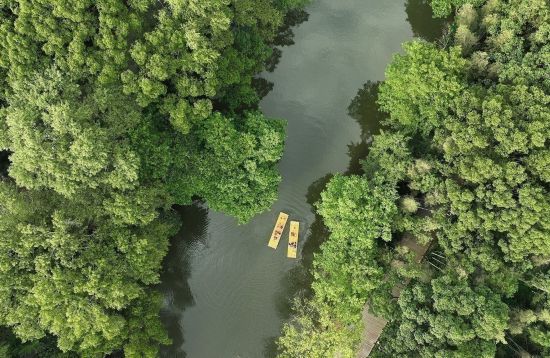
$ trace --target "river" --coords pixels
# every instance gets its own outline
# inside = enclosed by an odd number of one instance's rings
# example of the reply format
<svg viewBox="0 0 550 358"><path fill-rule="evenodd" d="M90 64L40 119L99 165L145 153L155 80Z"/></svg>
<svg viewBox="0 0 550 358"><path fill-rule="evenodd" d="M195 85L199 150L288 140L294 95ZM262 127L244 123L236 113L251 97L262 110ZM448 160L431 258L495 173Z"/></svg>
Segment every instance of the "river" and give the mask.
<svg viewBox="0 0 550 358"><path fill-rule="evenodd" d="M268 117L288 120L285 152L279 166L282 179L279 189L279 198L269 211L257 216L246 225L237 225L236 220L198 205L181 208L183 224L181 232L171 240L171 249L164 263L160 288L165 297L162 319L174 343L162 349L162 357L217 358L233 357L250 358L273 356L282 324L290 315L290 300L298 291L307 294L310 281L309 272L313 255L327 235L326 229L315 214L312 207L330 174L336 172L354 172L358 170L358 159L365 155L370 138L378 129L381 116L375 109L376 82L383 80L385 68L393 55L401 50L401 44L417 35L433 41L440 33L441 21L432 20L426 0L313 0L307 10L310 18L295 29L294 45L283 48L282 56L275 70L262 76L274 84L274 88L261 102L260 107ZM277 251L267 248L267 242L279 210L290 214L290 219L300 221L299 258L295 260L286 258L286 231Z"/></svg>

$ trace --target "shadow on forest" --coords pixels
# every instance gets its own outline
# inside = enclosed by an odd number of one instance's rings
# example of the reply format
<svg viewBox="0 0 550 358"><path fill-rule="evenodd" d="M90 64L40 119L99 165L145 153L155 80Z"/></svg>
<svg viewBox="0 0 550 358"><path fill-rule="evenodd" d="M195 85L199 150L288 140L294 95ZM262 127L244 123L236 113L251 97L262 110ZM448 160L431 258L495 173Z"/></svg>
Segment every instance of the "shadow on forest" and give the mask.
<svg viewBox="0 0 550 358"><path fill-rule="evenodd" d="M273 40L272 46L274 47L272 54L266 63L266 70L269 72L273 72L279 62L282 55L282 50L278 47L294 45L294 35L293 28L308 20L309 14L303 9L297 9L288 13L283 24L278 33Z"/></svg>
<svg viewBox="0 0 550 358"><path fill-rule="evenodd" d="M198 244L204 244L207 235L208 221L208 210L198 204L188 206L176 207L177 212L182 221L180 231L170 239L170 249L168 255L164 258L161 275L161 283L158 288L165 298L165 303L160 315L164 325L172 341L171 345L161 347L162 356L182 358L187 356L182 348L184 335L182 323L183 313L186 308L195 304L188 282L191 273L190 266L191 255Z"/></svg>
<svg viewBox="0 0 550 358"><path fill-rule="evenodd" d="M10 165L9 156L11 153L8 151L0 151L0 176L5 177L9 176L8 175L8 170Z"/></svg>
<svg viewBox="0 0 550 358"><path fill-rule="evenodd" d="M433 18L430 4L428 0L407 0L405 4L405 9L407 16L407 20L409 23L414 36L424 39L431 42L438 40L442 35L447 19Z"/></svg>

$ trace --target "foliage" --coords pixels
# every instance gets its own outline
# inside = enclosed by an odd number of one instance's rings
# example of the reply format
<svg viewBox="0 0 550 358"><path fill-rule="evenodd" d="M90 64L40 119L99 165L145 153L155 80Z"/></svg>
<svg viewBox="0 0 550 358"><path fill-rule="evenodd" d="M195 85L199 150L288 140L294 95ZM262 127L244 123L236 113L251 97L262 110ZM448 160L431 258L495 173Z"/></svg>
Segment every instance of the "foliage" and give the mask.
<svg viewBox="0 0 550 358"><path fill-rule="evenodd" d="M15 337L12 332L5 328L0 328L0 357L5 358L24 358L28 357L47 358L72 358L77 356L72 353L63 353L58 350L55 339L51 336L41 340L25 343L22 342Z"/></svg>
<svg viewBox="0 0 550 358"><path fill-rule="evenodd" d="M429 146L409 146L412 155L425 163L423 172L417 164L401 176L408 189L403 200L413 200L426 210L410 212L396 221L398 229L411 232L422 242L434 236L443 250L444 262L443 272L435 271L427 282L418 282L406 288L399 300L399 314L394 325L395 331L381 348L380 356L410 355L431 356L494 356L498 345L511 343L506 332L526 338L530 341L528 349L539 355L545 348L545 339L537 328L529 328L529 323L544 328L538 323L543 311L537 315L521 307L519 283L529 277L541 258L548 258L550 254L547 239L550 231L547 170L541 157L548 147L550 121L548 83L536 64L548 55L548 39L542 40L539 34L547 30L549 11L548 4L537 0L490 1L479 11L467 4L458 11L455 40L461 47L466 71L457 72L450 68L443 69L448 81L461 84L462 89L454 94L440 83L425 81L433 106L421 97L409 102L405 99L410 90L404 87L405 81L411 81L407 62L413 69L416 64L438 63L445 54L457 54L454 48L442 50L421 42L405 47L405 54L390 65L387 81L380 86L380 105L390 113L390 124L394 130L408 133ZM484 42L465 44L461 26L477 38L484 38ZM452 306L471 296L471 302L482 302L486 309L464 301L470 312ZM414 111L419 116L408 116L403 107ZM504 35L507 43L521 44L521 48L505 45ZM437 292L438 282L446 282L440 289L443 296ZM421 126L402 118L416 118ZM448 294L450 298L444 306L440 300ZM429 109L424 111L418 110L425 102ZM508 315L517 324L512 328ZM540 295L530 292L531 300Z"/></svg>
<svg viewBox="0 0 550 358"><path fill-rule="evenodd" d="M448 112L450 101L464 90L465 85L463 79L466 68L466 61L460 57L459 50L454 48L448 52L439 50L435 45L420 41L414 41L403 45L406 55L395 55L392 62L386 71L386 80L383 84L384 90L380 91L379 98L380 108L390 114L391 123L396 123L405 130L429 132ZM434 93L441 94L434 97Z"/></svg>
<svg viewBox="0 0 550 358"><path fill-rule="evenodd" d="M313 285L316 299L333 306L336 316L345 322L352 321L361 310L369 291L373 290L383 278L383 271L377 264L376 238L388 241L391 239L390 223L397 212L395 201L396 194L392 195L392 188L374 186L367 180L356 176L344 177L337 174L328 184L326 189L321 195L322 199L318 206L318 211L331 233L330 239L321 246L321 251L314 263L315 281Z"/></svg>
<svg viewBox="0 0 550 358"><path fill-rule="evenodd" d="M256 109L259 98L252 78L264 69L274 55L273 47L288 27L284 17L304 5L304 0L247 0L167 1L135 0L129 1L47 0L25 1L0 1L0 149L9 155L8 176L2 175L0 185L0 325L9 327L23 343L41 339L55 340L60 350L84 356L99 356L122 350L129 357L156 357L159 345L169 342L157 316L161 300L153 290L170 237L180 224L170 209L174 204L189 204L198 198L244 222L270 206L276 197L279 176L275 167L283 152L284 123L266 118Z"/></svg>
<svg viewBox="0 0 550 358"><path fill-rule="evenodd" d="M508 307L501 300L499 295L484 287L473 287L465 280L448 275L444 275L426 284L419 282L409 284L399 297L399 305L401 313L399 326L388 353L392 352L398 354L415 351L421 357L437 356L435 357L468 356L465 352L473 352L472 347L482 348L477 356L494 357L496 342L504 342L504 331L507 326L508 316ZM382 352L389 346L382 346Z"/></svg>
<svg viewBox="0 0 550 358"><path fill-rule="evenodd" d="M318 210L332 232L314 261L315 294L307 309L298 306L297 323L286 324L281 341L282 357L299 357L300 353L291 349L301 339L320 333L328 334L321 345L326 356L354 351L358 339L345 340L337 338L344 328L334 329L339 317L346 317L346 330L361 324L361 305L368 304L371 310L391 321L374 357L492 357L503 351L544 356L549 354L548 278L550 251L550 218L548 150L550 139L550 84L546 67L550 53L548 41L550 9L545 0L489 0L484 1L431 1L437 15L447 15L453 6L458 8L453 30L454 46L443 48L418 40L404 44L404 54L396 55L386 71L386 79L379 87L378 104L388 115L386 129L376 136L363 163L364 176L335 177L324 193ZM411 235L421 244L435 243L438 249L436 254L429 253L422 266L398 243ZM322 323L309 310L333 312L329 323Z"/></svg>
<svg viewBox="0 0 550 358"><path fill-rule="evenodd" d="M284 325L282 335L279 339L278 346L281 352L278 356L282 358L301 357L322 358L336 355L347 358L355 357L353 348L360 337L362 326L359 321L347 326L333 317L332 309L329 305L318 304L306 301L304 303L298 300L293 304L293 309L299 313L289 322Z"/></svg>
<svg viewBox="0 0 550 358"><path fill-rule="evenodd" d="M314 282L312 286L314 293L314 298L294 307L298 312L297 316L283 328L283 334L278 343L282 357L326 357L337 353L344 357L353 357L353 348L359 339L362 326L360 319L364 303L371 292L383 283L384 273L382 266L385 258L377 248L377 239L390 240L389 224L397 211L395 203L396 193L392 196L393 187L377 187L363 177L335 175L329 182L318 205L318 209L331 233L330 238L321 245L321 251L314 258ZM317 344L310 344L314 340Z"/></svg>
<svg viewBox="0 0 550 358"><path fill-rule="evenodd" d="M89 355L108 352L123 346L127 340L137 340L143 330L147 331L143 341L139 343L142 349L160 343L167 343L157 315L160 302L151 293L147 286L158 282L160 263L167 250L167 242L156 237L168 237L174 233L173 219L160 218L144 226L123 226L114 224L108 216L99 217L90 207L80 207L52 193L19 191L12 183L3 182L1 186L2 209L0 256L1 288L1 324L12 327L13 331L24 341L39 339L49 333L58 337L59 348L64 351L78 351ZM137 307L143 307L137 312Z"/></svg>
<svg viewBox="0 0 550 358"><path fill-rule="evenodd" d="M433 11L435 17L445 17L450 15L453 9L462 7L462 6L467 4L471 4L475 6L478 6L484 3L484 0L431 0L431 4Z"/></svg>

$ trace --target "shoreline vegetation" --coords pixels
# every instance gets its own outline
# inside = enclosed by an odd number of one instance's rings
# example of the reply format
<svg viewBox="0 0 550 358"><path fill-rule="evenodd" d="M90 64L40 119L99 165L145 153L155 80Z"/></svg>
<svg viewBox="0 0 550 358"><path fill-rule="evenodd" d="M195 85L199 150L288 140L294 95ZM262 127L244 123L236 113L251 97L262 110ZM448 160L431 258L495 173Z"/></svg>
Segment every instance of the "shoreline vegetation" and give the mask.
<svg viewBox="0 0 550 358"><path fill-rule="evenodd" d="M158 357L159 347L170 342L158 315L163 299L155 289L170 239L182 225L173 208L198 201L245 222L274 203L281 178L276 168L284 149L285 121L265 117L257 107L272 85L256 75L274 69L282 52L276 47L292 44L292 27L308 18L303 8L309 0L97 0L0 0L0 341L0 357ZM386 69L385 81L363 88L386 115L381 130L368 145L368 153L350 173L324 177L328 181L316 205L317 225L329 233L312 260L312 283L307 294L293 298L293 317L285 324L277 344L280 358L356 357L364 326L363 309L389 321L370 357L468 357L550 356L550 6L547 0L430 0L434 16L453 20L441 39L407 41ZM413 240L430 248L421 262L401 241Z"/></svg>
<svg viewBox="0 0 550 358"><path fill-rule="evenodd" d="M285 122L266 118L258 110L258 102L271 85L255 76L274 67L281 53L276 47L293 43L291 27L304 19L305 0L205 0L176 1L132 0L128 1L50 0L26 1L0 0L0 143L2 167L0 182L0 311L0 356L41 357L100 356L157 357L160 345L170 343L158 316L163 298L156 291L161 263L181 222L172 209L177 205L187 205L198 199L242 222L269 208L276 197L280 177L276 166L283 153Z"/></svg>
<svg viewBox="0 0 550 358"><path fill-rule="evenodd" d="M435 16L445 17L455 13L450 29L437 44L416 40L403 44L404 54L395 56L386 71L386 80L379 85L378 104L388 115L380 134L376 135L362 164L362 175L336 175L329 181L316 207L330 233L313 260L313 294L309 297L295 297L293 318L285 324L279 342L279 357L356 357L363 327L362 313L365 303L371 312L389 322L370 357L502 357L514 355L550 356L550 142L550 87L548 65L550 54L550 15L548 2L541 0L432 0ZM412 237L421 245L432 244L424 260L417 264L414 253L396 244L404 237ZM394 287L401 287L400 295L394 295Z"/></svg>

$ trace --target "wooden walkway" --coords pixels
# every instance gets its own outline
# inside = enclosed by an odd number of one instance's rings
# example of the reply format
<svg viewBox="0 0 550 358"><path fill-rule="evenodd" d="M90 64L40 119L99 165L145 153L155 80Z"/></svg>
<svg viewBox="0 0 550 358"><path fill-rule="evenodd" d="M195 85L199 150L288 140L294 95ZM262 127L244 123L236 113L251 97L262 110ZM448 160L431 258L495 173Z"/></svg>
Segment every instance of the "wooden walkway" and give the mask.
<svg viewBox="0 0 550 358"><path fill-rule="evenodd" d="M380 338L383 330L388 322L384 319L376 316L369 312L368 304L365 304L363 311L363 320L364 328L361 343L358 350L357 358L364 358L368 357ZM421 261L429 248L429 244L425 245L421 245L411 237L407 235L402 239L398 245L407 247L415 254L417 262ZM402 289L402 286L397 286L392 290L394 297L399 297Z"/></svg>

